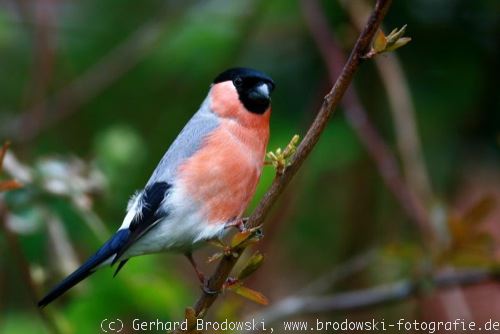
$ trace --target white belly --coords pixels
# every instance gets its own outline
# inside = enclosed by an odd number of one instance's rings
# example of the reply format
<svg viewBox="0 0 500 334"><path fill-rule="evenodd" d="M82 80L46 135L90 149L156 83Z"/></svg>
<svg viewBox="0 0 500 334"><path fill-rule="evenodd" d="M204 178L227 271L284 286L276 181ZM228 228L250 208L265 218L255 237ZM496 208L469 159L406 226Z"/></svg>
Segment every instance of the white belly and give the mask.
<svg viewBox="0 0 500 334"><path fill-rule="evenodd" d="M176 186L171 192L162 205L165 211L169 213L164 219L159 222L125 252L123 258L127 258L144 254L168 251L186 252L198 246L201 242L218 237L222 237L225 230L225 222L212 223L208 224L202 216L197 203L185 196L183 190Z"/></svg>

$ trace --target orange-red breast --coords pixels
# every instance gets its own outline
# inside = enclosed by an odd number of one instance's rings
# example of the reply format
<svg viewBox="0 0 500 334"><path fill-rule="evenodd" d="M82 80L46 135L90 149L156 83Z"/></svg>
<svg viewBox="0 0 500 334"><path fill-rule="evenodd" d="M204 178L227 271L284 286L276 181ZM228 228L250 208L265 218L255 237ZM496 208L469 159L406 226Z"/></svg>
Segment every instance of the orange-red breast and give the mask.
<svg viewBox="0 0 500 334"><path fill-rule="evenodd" d="M221 236L227 228L241 217L254 193L263 166L269 135L269 122L271 111L270 95L275 86L273 80L262 72L247 68L234 68L225 71L215 78L206 98L164 155L143 190L136 193L129 202L127 213L120 228L103 246L80 267L61 282L39 302L39 306L47 305L66 291L101 267L119 262L115 275L132 256L167 251L176 251L188 254L201 242Z"/></svg>

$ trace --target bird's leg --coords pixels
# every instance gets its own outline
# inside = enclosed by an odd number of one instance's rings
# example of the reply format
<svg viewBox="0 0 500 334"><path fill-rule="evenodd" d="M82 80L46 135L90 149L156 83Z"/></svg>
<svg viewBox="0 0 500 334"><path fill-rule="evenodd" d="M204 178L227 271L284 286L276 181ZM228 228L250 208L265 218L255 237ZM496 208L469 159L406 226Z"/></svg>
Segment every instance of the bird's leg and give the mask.
<svg viewBox="0 0 500 334"><path fill-rule="evenodd" d="M248 220L248 218L246 217L244 218L235 218L233 219L227 223L226 222L225 228L229 228L233 227L237 228L240 232L243 232L247 230L246 226L245 225Z"/></svg>
<svg viewBox="0 0 500 334"><path fill-rule="evenodd" d="M208 286L208 282L205 278L205 276L198 268L196 262L195 262L191 252L186 252L185 255L190 263L194 269L199 280L201 284L201 287L204 293L208 295L216 295L219 293L216 291L211 290Z"/></svg>
<svg viewBox="0 0 500 334"><path fill-rule="evenodd" d="M198 278L201 284L204 285L205 283L205 277L203 273L198 269L196 262L195 262L191 252L186 252L185 255L195 271Z"/></svg>

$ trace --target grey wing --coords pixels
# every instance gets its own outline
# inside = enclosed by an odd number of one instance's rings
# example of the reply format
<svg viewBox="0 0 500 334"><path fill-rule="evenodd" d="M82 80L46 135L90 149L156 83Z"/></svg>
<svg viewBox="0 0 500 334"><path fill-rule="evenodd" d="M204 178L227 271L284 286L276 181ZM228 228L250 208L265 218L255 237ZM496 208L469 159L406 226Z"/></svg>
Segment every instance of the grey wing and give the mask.
<svg viewBox="0 0 500 334"><path fill-rule="evenodd" d="M166 182L171 184L174 178L178 166L184 161L195 153L202 143L203 139L219 125L218 117L212 112L209 106L209 98L207 97L202 104L199 109L188 122L167 151L154 171L147 184L148 186L158 182Z"/></svg>

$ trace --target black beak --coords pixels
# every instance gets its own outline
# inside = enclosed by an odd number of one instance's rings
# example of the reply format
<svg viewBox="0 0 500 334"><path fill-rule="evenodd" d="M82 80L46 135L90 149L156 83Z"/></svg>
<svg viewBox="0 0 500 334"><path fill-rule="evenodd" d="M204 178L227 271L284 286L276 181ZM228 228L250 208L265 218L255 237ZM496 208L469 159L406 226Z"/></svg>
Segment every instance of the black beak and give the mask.
<svg viewBox="0 0 500 334"><path fill-rule="evenodd" d="M268 102L270 99L270 95L272 88L266 83L260 83L260 84L254 87L249 94L249 96L252 100L262 102Z"/></svg>

